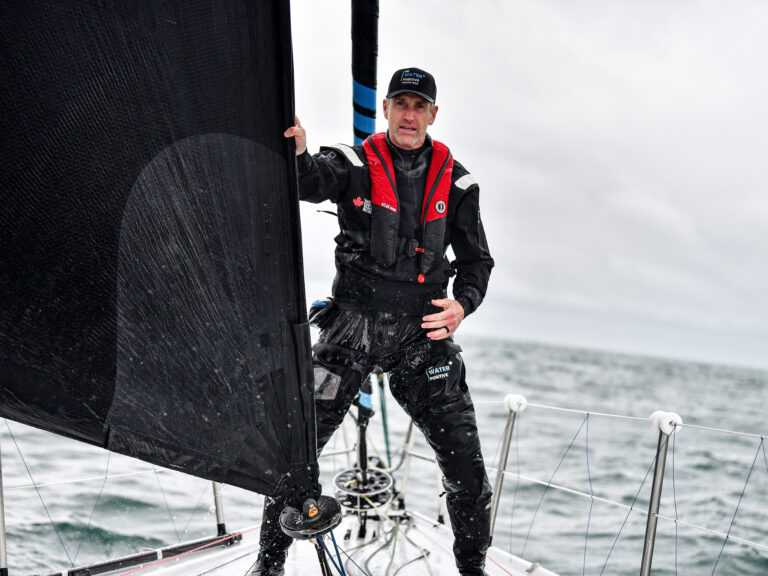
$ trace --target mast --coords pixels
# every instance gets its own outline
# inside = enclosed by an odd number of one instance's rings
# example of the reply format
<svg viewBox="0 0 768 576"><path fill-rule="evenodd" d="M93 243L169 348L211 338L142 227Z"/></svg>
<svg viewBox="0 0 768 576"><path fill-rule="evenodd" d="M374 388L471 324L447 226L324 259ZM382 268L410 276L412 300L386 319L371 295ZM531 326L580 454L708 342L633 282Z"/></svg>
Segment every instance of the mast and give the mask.
<svg viewBox="0 0 768 576"><path fill-rule="evenodd" d="M377 71L379 0L352 0L352 58L354 126L354 144L359 145L371 134L375 132Z"/></svg>

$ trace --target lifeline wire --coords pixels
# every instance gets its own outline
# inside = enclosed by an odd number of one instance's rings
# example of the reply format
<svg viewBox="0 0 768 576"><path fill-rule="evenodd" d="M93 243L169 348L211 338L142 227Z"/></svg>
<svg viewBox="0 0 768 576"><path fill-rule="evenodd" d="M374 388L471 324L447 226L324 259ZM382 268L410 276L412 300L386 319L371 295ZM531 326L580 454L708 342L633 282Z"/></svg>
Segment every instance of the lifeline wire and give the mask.
<svg viewBox="0 0 768 576"><path fill-rule="evenodd" d="M30 480L34 486L40 500L44 508L49 520L68 559L72 568L74 568L74 563L50 514L29 468L24 458L20 448L6 418L5 422L16 448L29 476Z"/></svg>
<svg viewBox="0 0 768 576"><path fill-rule="evenodd" d="M754 457L736 507L734 512L726 535L711 574L714 575L730 535L731 530L733 526L748 484L757 459L760 454L761 450L764 450L764 438L761 437L761 440Z"/></svg>
<svg viewBox="0 0 768 576"><path fill-rule="evenodd" d="M557 472L562 464L570 449L573 445L581 430L584 425L588 420L589 414L587 415L579 428L573 437L568 447L564 453L546 485L535 511L528 530L520 556L524 557L526 547L537 514L542 503Z"/></svg>

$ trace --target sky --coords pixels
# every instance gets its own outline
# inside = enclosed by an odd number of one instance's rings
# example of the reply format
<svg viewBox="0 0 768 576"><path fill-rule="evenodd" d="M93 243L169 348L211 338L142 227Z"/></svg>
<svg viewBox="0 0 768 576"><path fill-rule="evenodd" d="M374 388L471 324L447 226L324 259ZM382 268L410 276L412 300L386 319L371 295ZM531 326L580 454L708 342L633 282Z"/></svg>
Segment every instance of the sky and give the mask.
<svg viewBox="0 0 768 576"><path fill-rule="evenodd" d="M482 218L496 265L484 304L460 326L457 341L463 333L746 366L768 367L768 81L764 59L768 52L768 3L760 1L649 1L380 0L378 99L382 100L391 75L398 68L414 66L428 70L437 78L439 114L430 130L479 181ZM321 145L352 141L350 0L292 0L296 110L307 133L311 153ZM339 229L333 217L316 211L333 206L301 204L308 300L329 295L333 274L333 238ZM386 122L379 113L376 130L386 130Z"/></svg>

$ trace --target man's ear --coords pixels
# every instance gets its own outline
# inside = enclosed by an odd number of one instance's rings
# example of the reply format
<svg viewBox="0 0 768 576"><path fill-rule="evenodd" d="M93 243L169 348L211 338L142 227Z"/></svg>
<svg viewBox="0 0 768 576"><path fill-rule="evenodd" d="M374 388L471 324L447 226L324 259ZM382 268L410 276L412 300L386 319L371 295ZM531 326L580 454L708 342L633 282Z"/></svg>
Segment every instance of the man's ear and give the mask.
<svg viewBox="0 0 768 576"><path fill-rule="evenodd" d="M382 105L383 103L383 114L384 118L388 120L388 100L386 99L384 99Z"/></svg>
<svg viewBox="0 0 768 576"><path fill-rule="evenodd" d="M432 116L430 122L429 120L429 125L431 125L434 123L438 110L438 106L436 105L434 105L432 109Z"/></svg>

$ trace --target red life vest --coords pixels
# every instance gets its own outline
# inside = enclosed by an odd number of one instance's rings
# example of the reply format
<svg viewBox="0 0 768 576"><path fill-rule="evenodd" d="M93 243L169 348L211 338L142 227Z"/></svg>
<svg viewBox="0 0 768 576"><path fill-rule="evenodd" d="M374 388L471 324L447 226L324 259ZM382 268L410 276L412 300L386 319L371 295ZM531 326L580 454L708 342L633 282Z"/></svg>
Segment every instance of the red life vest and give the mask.
<svg viewBox="0 0 768 576"><path fill-rule="evenodd" d="M385 133L378 133L370 136L363 144L367 159L371 183L371 202L372 206L370 240L371 254L382 266L387 267L395 263L397 256L399 225L399 204L393 164ZM436 259L442 259L444 250L444 241L453 163L453 159L447 146L437 141L432 140L433 151L424 193L420 222L421 228L421 239L415 250L419 258L419 269L418 282L424 282L424 276Z"/></svg>

